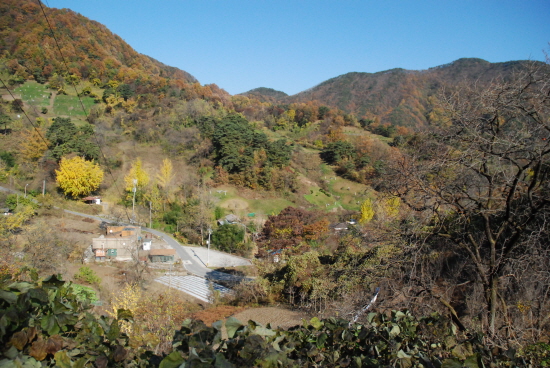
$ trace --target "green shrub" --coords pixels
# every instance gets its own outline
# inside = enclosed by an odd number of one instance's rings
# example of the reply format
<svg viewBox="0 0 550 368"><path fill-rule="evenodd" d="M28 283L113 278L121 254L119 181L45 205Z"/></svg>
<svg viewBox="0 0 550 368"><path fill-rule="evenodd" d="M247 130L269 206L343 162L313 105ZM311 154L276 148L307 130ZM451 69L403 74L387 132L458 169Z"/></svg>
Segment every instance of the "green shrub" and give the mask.
<svg viewBox="0 0 550 368"><path fill-rule="evenodd" d="M38 207L36 203L32 200L30 193L27 197L25 197L21 195L13 194L9 194L6 199L6 206L12 211L17 210L15 209L19 206L29 206L36 209Z"/></svg>
<svg viewBox="0 0 550 368"><path fill-rule="evenodd" d="M91 303L96 302L100 299L97 296L96 292L90 287L78 284L71 284L70 288L71 292L75 295L76 299L77 300L81 302L86 302Z"/></svg>
<svg viewBox="0 0 550 368"><path fill-rule="evenodd" d="M74 279L82 281L92 285L98 285L101 283L101 279L90 267L86 266L82 266L79 270L74 276Z"/></svg>

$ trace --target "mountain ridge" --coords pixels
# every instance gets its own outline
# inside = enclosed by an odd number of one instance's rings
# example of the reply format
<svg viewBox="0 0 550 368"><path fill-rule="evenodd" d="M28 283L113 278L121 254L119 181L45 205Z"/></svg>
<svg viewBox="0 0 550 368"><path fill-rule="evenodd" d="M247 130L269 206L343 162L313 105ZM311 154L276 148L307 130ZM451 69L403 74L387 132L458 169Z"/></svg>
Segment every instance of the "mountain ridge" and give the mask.
<svg viewBox="0 0 550 368"><path fill-rule="evenodd" d="M367 72L349 72L326 80L312 87L291 96L277 96L275 103L286 104L315 101L325 105L336 107L346 112L370 119L377 119L382 123L412 127L426 125L429 108L428 98L436 93L443 86L453 86L464 81L474 81L484 84L489 83L496 78L509 78L513 72L523 69L531 63L545 64L541 62L522 60L492 63L479 58L460 58L449 63L422 70L410 70L402 68L394 68L373 73Z"/></svg>

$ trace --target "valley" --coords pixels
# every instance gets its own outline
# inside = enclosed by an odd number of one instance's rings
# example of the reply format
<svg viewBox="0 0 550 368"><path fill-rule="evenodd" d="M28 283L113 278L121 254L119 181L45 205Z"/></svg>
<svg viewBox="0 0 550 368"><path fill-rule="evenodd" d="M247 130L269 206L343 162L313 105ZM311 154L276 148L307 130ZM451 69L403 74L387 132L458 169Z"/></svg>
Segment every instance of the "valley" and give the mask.
<svg viewBox="0 0 550 368"><path fill-rule="evenodd" d="M0 27L5 37L0 43L0 187L0 233L0 365L11 366L196 366L313 366L432 366L436 367L541 366L548 363L548 332L550 328L548 220L550 215L550 68L547 60L494 63L471 57L420 71L394 69L373 73L347 72L292 96L263 86L234 96L214 84L202 84L190 74L139 53L106 27L70 10L45 7L41 2L7 0L0 4Z"/></svg>

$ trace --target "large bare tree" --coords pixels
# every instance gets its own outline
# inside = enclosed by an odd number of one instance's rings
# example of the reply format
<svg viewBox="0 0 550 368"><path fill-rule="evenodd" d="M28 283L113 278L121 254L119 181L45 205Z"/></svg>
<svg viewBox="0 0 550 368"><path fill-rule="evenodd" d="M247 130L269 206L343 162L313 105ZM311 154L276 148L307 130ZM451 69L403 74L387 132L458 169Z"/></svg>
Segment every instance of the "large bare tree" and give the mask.
<svg viewBox="0 0 550 368"><path fill-rule="evenodd" d="M436 110L439 115L438 125L428 133L420 134L411 140L402 157L388 168L388 175L385 179L385 189L400 197L423 220L422 232L430 237L449 244L464 255L471 268L472 281L482 284L486 305L488 332L494 334L498 308L504 308L501 281L518 259L548 246L547 223L550 218L550 75L547 64L535 63L530 69L519 72L510 81L499 80L484 86L463 86L451 92L442 93Z"/></svg>

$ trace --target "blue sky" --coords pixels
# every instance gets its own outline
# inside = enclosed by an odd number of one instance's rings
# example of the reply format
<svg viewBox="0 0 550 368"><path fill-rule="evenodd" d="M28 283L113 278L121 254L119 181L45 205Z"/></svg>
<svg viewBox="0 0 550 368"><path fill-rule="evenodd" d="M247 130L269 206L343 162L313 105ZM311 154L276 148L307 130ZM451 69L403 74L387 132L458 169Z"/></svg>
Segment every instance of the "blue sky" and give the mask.
<svg viewBox="0 0 550 368"><path fill-rule="evenodd" d="M348 0L148 0L43 0L48 7L68 8L105 25L139 52L191 73L203 84L214 83L234 95L258 87L269 87L292 95L312 87L330 78L350 72L376 72L398 67L413 70L425 69L447 63L463 57L477 57L492 62L516 60L545 60L543 50L549 51L550 33L550 0L544 0L440 0L436 1Z"/></svg>

